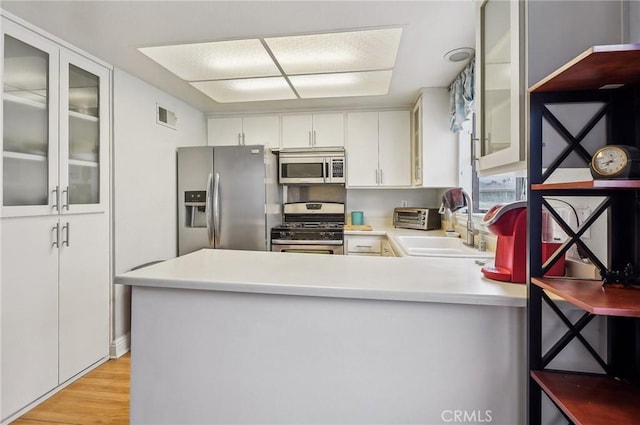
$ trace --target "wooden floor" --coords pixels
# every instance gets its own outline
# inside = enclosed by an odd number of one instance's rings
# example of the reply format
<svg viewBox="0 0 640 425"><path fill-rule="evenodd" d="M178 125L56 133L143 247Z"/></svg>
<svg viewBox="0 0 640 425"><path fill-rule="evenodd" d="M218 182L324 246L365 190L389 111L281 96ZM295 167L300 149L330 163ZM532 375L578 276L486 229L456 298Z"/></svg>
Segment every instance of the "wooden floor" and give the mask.
<svg viewBox="0 0 640 425"><path fill-rule="evenodd" d="M56 424L82 425L101 424L129 424L130 355L128 354L120 358L108 361L42 403L13 422L12 425L33 425Z"/></svg>

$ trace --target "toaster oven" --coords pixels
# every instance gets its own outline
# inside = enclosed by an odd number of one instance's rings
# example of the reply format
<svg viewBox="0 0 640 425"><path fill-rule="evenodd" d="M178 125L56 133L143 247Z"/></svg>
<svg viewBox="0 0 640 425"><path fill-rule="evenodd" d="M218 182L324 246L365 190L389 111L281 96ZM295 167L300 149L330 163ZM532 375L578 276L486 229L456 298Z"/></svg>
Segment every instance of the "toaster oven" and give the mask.
<svg viewBox="0 0 640 425"><path fill-rule="evenodd" d="M426 208L404 207L398 207L394 209L393 216L393 226L397 228L402 228L424 230L436 230L441 228L441 216L438 211L438 208Z"/></svg>

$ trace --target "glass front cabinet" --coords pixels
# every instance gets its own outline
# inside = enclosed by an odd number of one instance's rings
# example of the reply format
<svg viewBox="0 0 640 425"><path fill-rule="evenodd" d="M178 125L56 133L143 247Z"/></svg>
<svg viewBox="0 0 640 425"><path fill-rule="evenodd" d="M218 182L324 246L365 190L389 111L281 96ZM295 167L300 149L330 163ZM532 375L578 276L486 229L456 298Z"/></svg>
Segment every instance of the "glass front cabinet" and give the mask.
<svg viewBox="0 0 640 425"><path fill-rule="evenodd" d="M3 75L2 212L3 217L83 212L100 212L105 210L108 184L109 106L109 70L101 65L66 49L4 18L2 22L3 49Z"/></svg>
<svg viewBox="0 0 640 425"><path fill-rule="evenodd" d="M476 69L476 91L479 116L476 149L479 175L486 175L517 171L526 171L525 129L520 126L525 112L524 91L524 47L524 5L522 1L486 0L478 5L478 18L477 51L480 58L479 65Z"/></svg>

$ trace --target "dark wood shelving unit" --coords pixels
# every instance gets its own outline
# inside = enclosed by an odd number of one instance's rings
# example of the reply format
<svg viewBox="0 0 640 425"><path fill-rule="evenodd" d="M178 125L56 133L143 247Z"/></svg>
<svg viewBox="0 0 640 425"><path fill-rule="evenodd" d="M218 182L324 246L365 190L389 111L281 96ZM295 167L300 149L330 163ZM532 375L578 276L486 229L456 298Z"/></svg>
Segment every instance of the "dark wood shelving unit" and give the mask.
<svg viewBox="0 0 640 425"><path fill-rule="evenodd" d="M532 371L531 376L535 381L572 422L583 425L602 425L606 424L625 425L637 425L640 419L640 389L628 383L603 375L553 372L549 371Z"/></svg>
<svg viewBox="0 0 640 425"><path fill-rule="evenodd" d="M620 45L611 45L593 46L530 88L530 93L581 90L597 90L607 85L630 84L640 84L640 75L634 65L640 61L640 44L624 44Z"/></svg>
<svg viewBox="0 0 640 425"><path fill-rule="evenodd" d="M592 47L529 89L530 111L528 218L529 233L528 268L529 272L528 325L529 396L528 405L528 424L542 424L542 393L546 394L568 421L577 424L640 424L640 289L606 285L600 280L544 277L545 271L573 244L588 250L589 257L601 272L621 271L629 262L640 271L640 180L599 180L547 183L547 179L572 155L584 161L584 168L588 168L591 154L581 143L598 124L605 124L603 144L624 144L640 147L640 43ZM541 253L542 215L544 207L557 222L562 219L546 198L551 196L602 197L603 201L576 231L564 223L558 223L569 237L560 253L544 264ZM578 339L602 369L603 374L589 374L578 371L554 371L547 369L552 360L574 339ZM568 126L553 112L557 107L583 103L603 104L578 133L567 131ZM605 212L607 213L608 257L603 263L580 238ZM607 336L607 356L605 361L580 333L595 316L606 316ZM567 326L567 332L545 352L542 327L543 303ZM555 158L546 158L543 165L544 132L551 128L568 144ZM583 310L583 316L576 321L570 321L549 294L554 295Z"/></svg>
<svg viewBox="0 0 640 425"><path fill-rule="evenodd" d="M578 307L593 314L600 315L624 317L640 317L640 289L603 286L602 281L592 280L553 278L539 278L531 277L531 283L560 297Z"/></svg>
<svg viewBox="0 0 640 425"><path fill-rule="evenodd" d="M589 181L572 182L554 183L531 184L531 190L537 191L542 190L594 190L609 189L613 190L615 189L619 190L640 189L640 180L593 180Z"/></svg>

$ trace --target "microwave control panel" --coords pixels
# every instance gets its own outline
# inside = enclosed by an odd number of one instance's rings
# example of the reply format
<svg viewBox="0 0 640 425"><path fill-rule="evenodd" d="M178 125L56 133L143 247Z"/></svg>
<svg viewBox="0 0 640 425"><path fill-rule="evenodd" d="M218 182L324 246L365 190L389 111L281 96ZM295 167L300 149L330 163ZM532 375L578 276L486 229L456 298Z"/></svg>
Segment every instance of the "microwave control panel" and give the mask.
<svg viewBox="0 0 640 425"><path fill-rule="evenodd" d="M333 158L331 161L332 165L331 168L332 172L332 176L330 177L335 177L333 178L340 177L338 178L344 177L344 159L342 158Z"/></svg>

